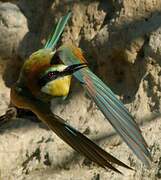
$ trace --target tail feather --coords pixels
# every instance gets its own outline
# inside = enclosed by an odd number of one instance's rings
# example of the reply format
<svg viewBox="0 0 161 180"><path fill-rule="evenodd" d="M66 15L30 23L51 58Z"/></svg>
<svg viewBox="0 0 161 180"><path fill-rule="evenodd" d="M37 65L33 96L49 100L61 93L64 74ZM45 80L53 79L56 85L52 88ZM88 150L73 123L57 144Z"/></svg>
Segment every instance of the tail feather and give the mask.
<svg viewBox="0 0 161 180"><path fill-rule="evenodd" d="M53 114L48 110L47 110L45 106L43 109L41 105L41 110L36 104L36 110L35 112L40 119L47 124L49 128L53 130L58 136L72 147L77 151L84 155L89 159L104 168L109 168L116 172L121 173L121 172L114 167L111 163L114 163L118 165L126 168L131 169L131 168L111 155L102 149L96 144L89 139L81 133L66 123L64 120L57 116ZM40 102L39 105L40 107Z"/></svg>

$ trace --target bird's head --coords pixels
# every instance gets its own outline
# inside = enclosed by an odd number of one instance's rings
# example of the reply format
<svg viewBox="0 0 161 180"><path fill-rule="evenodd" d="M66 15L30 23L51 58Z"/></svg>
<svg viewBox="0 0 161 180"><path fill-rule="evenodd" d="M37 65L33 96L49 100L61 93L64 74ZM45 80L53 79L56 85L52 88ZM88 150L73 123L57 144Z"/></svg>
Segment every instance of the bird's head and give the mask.
<svg viewBox="0 0 161 180"><path fill-rule="evenodd" d="M75 72L87 66L85 63L81 63L83 64L76 64L68 66L61 64L53 65L45 70L45 71L41 73L38 83L42 92L55 97L62 96L67 96L69 92L71 81L71 75Z"/></svg>
<svg viewBox="0 0 161 180"><path fill-rule="evenodd" d="M40 49L32 54L25 62L21 71L21 74L19 78L19 82L20 84L24 84L31 92L34 96L41 99L42 98L47 95L54 97L61 96L67 96L69 92L71 80L71 75L78 70L84 67L86 67L86 64L77 64L69 66L62 64L60 64L60 61L57 61L55 53L50 49ZM54 63L51 64L51 61L54 57Z"/></svg>

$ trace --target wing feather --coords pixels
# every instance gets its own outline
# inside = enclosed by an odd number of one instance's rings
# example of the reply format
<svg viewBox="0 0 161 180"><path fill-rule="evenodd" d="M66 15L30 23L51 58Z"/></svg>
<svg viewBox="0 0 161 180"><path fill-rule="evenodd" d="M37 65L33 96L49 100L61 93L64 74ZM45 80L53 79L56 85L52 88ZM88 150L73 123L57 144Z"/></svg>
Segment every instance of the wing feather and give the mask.
<svg viewBox="0 0 161 180"><path fill-rule="evenodd" d="M145 141L137 124L127 109L119 99L117 99L113 92L105 85L102 80L93 73L91 72L89 68L84 68L84 69L77 71L74 75L81 83L89 95L91 97L107 119L122 138L132 150L141 161L148 167L150 166L151 155L148 149L147 143ZM69 47L71 46L63 45L65 46L61 46L58 50L60 58L65 64L69 65L79 63L82 61L73 53L72 48Z"/></svg>
<svg viewBox="0 0 161 180"><path fill-rule="evenodd" d="M54 49L64 29L66 24L67 24L68 21L71 16L71 12L68 12L70 13L66 13L68 14L60 18L56 26L56 29L55 26L51 33L44 47L45 48L49 48Z"/></svg>

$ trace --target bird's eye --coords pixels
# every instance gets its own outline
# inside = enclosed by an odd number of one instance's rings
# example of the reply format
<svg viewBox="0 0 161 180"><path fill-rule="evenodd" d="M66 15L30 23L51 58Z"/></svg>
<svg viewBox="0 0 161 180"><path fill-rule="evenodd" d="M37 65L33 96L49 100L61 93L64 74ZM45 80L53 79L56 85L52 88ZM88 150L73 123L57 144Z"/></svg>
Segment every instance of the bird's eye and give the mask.
<svg viewBox="0 0 161 180"><path fill-rule="evenodd" d="M38 82L39 86L41 87L45 85L47 83L57 78L59 74L59 71L51 71L49 72L45 75L40 78Z"/></svg>
<svg viewBox="0 0 161 180"><path fill-rule="evenodd" d="M48 72L48 77L51 78L52 78L54 74L52 73L54 72L50 72L49 74Z"/></svg>
<svg viewBox="0 0 161 180"><path fill-rule="evenodd" d="M59 72L57 71L52 71L54 72L49 72L47 75L48 78L51 79L55 77L56 77Z"/></svg>

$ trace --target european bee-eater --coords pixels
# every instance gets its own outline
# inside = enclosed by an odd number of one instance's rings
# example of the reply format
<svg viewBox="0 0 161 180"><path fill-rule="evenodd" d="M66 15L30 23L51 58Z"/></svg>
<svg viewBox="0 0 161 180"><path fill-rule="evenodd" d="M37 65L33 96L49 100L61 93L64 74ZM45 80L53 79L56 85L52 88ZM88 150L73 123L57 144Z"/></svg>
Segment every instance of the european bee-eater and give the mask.
<svg viewBox="0 0 161 180"><path fill-rule="evenodd" d="M129 167L106 152L82 134L69 125L62 119L51 112L49 100L54 97L63 97L67 96L70 88L71 78L72 74L78 79L90 97L91 97L107 119L126 143L143 163L148 166L150 165L151 156L149 152L148 147L144 139L138 126L129 112L120 100L117 99L112 91L87 67L87 62L84 57L82 51L78 48L72 45L65 44L57 49L55 47L71 14L69 13L60 19L55 29L51 34L43 49L41 49L31 55L27 61L23 65L19 79L11 89L11 101L17 107L30 110L37 115L38 118L44 122L60 137L77 151L85 155L86 157L95 162L102 167L106 168L107 167L117 172L120 172L109 163L114 163L127 168ZM57 58L65 64L57 64Z"/></svg>
<svg viewBox="0 0 161 180"><path fill-rule="evenodd" d="M83 154L91 160L103 167L107 167L117 172L120 172L109 163L110 162L115 163L119 165L124 167L129 168L129 167L106 152L79 132L67 124L64 120L57 116L53 114L50 108L50 102L51 98L60 96L61 97L67 96L69 91L71 78L71 74L81 69L87 67L86 63L74 64L69 66L61 64L51 65L50 63L53 55L53 52L49 49L41 49L31 55L28 60L24 63L18 80L15 84L11 89L11 103L15 105L16 107L30 110L31 111L36 114L38 118L48 125L49 128L51 129L60 137L77 151Z"/></svg>

